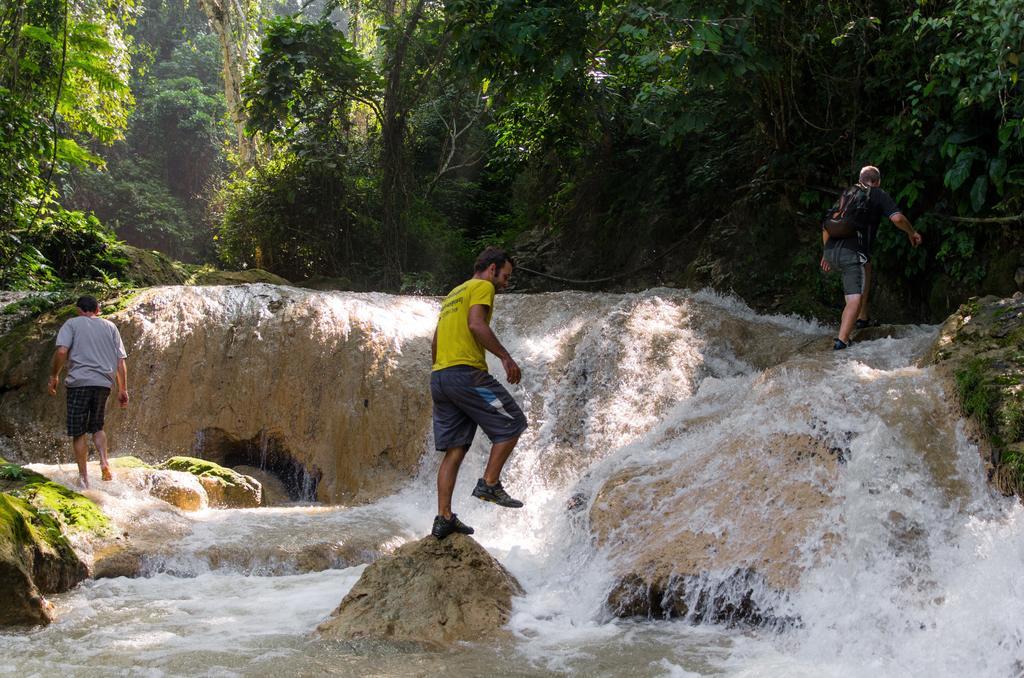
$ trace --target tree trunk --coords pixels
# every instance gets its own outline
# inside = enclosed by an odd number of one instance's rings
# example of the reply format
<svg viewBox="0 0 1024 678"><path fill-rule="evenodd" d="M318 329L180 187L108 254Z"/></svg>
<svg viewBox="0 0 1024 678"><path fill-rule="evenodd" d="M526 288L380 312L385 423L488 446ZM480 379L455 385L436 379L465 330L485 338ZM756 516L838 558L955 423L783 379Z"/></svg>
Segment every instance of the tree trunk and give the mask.
<svg viewBox="0 0 1024 678"><path fill-rule="evenodd" d="M247 116L244 109L241 92L242 83L249 70L250 58L250 18L240 0L199 0L199 5L206 15L220 43L222 52L225 99L230 119L235 129L239 165L244 168L250 166L255 158L255 147L254 140L246 134Z"/></svg>
<svg viewBox="0 0 1024 678"><path fill-rule="evenodd" d="M407 127L407 115L413 103L405 90L403 68L409 45L424 11L425 0L418 0L408 17L403 33L393 51L386 59L387 68L384 94L382 128L382 221L384 257L388 285L398 288L407 262L407 240L406 211L408 207L408 178L409 168L405 151L405 139ZM393 0L388 6L394 10Z"/></svg>

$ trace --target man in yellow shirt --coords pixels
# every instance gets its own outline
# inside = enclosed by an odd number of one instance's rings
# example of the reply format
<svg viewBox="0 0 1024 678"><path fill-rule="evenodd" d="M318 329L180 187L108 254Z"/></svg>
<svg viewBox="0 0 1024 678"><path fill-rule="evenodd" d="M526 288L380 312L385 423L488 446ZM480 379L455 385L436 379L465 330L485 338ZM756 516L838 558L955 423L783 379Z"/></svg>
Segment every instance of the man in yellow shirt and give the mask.
<svg viewBox="0 0 1024 678"><path fill-rule="evenodd" d="M478 482L471 496L509 508L521 508L524 503L509 496L499 480L501 471L527 424L526 416L507 390L487 372L485 349L500 358L509 384L517 384L521 377L520 368L489 327L496 290L506 288L514 265L513 259L500 249L488 246L476 259L473 278L453 289L443 301L432 343L431 391L433 403L433 426L436 449L446 452L437 475L438 511L431 533L440 540L453 533L472 534L474 529L461 522L451 509L452 496L459 469L479 426L491 440L492 448L483 476Z"/></svg>

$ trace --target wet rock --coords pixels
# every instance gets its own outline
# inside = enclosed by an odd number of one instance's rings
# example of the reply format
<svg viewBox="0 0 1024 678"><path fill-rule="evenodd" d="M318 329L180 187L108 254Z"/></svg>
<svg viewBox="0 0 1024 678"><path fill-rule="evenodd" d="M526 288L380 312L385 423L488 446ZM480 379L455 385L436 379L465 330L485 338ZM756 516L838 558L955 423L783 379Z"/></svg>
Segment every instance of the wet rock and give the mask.
<svg viewBox="0 0 1024 678"><path fill-rule="evenodd" d="M803 559L801 549L834 501L829 491L840 462L830 441L807 435L776 434L760 445L741 435L695 455L690 462L667 468L639 466L618 472L606 481L595 498L590 513L591 528L599 546L611 548L618 577L606 600L609 611L616 616L659 618L683 617L696 621L761 624L774 619L773 612L760 604L796 587L803 568L816 554Z"/></svg>
<svg viewBox="0 0 1024 678"><path fill-rule="evenodd" d="M56 518L38 509L25 500L6 493L0 493L0 601L0 625L45 624L53 620L52 606L44 599L44 594L66 591L87 576L87 568L81 561L62 532L60 524Z"/></svg>
<svg viewBox="0 0 1024 678"><path fill-rule="evenodd" d="M287 462L313 479L310 498L328 502L364 502L386 495L415 472L430 425L430 395L425 375L430 363L430 333L436 320L436 302L432 299L395 297L387 295L320 292L263 284L233 286L152 288L142 291L114 316L130 355L129 384L133 405L125 410L108 405L106 429L114 454L128 444L141 459L160 459L170 450L190 450L192 455L230 467L242 464L262 466L263 440L273 440ZM64 416L45 389L54 337L62 321L75 312L72 307L45 314L0 338L0 431L26 437L33 431L61 431ZM24 459L51 460L51 445L25 445ZM208 430L222 433L216 440L205 435ZM232 441L238 443L227 450L217 446Z"/></svg>
<svg viewBox="0 0 1024 678"><path fill-rule="evenodd" d="M729 625L757 625L779 621L761 609L755 599L755 591L765 586L763 579L753 569L736 569L726 577L719 577L712 581L702 576L672 576L666 579L647 580L636 574L629 574L619 579L607 597L607 606L617 617L682 618L697 624L706 622Z"/></svg>
<svg viewBox="0 0 1024 678"><path fill-rule="evenodd" d="M198 478L206 492L210 506L221 508L254 508L261 505L262 486L259 482L250 477L208 461L190 457L176 456L161 463L158 468L189 473Z"/></svg>
<svg viewBox="0 0 1024 678"><path fill-rule="evenodd" d="M1009 298L988 297L971 299L946 320L923 363L937 365L949 382L948 394L954 394L961 410L971 423L970 435L978 444L989 465L989 476L1002 493L1024 495L1024 406L1024 293L1018 292Z"/></svg>
<svg viewBox="0 0 1024 678"><path fill-rule="evenodd" d="M150 494L184 511L194 511L203 509L208 506L208 498L205 490L199 479L187 472L164 470L146 471L144 475Z"/></svg>
<svg viewBox="0 0 1024 678"><path fill-rule="evenodd" d="M287 488L282 480L272 473L253 466L240 465L234 467L233 470L258 482L262 488L261 501L261 506L278 506L285 505L291 502Z"/></svg>
<svg viewBox="0 0 1024 678"><path fill-rule="evenodd" d="M341 569L375 561L381 556L394 550L389 539L382 534L381 538L356 538L343 541L320 542L296 545L269 544L217 545L199 551L196 555L212 570L225 570L260 576L280 576L324 571L330 569Z"/></svg>
<svg viewBox="0 0 1024 678"><path fill-rule="evenodd" d="M142 574L145 555L141 550L121 542L116 542L97 550L95 554L92 575L94 579L124 577L136 577Z"/></svg>
<svg viewBox="0 0 1024 678"><path fill-rule="evenodd" d="M497 636L510 617L512 595L522 595L523 591L517 580L481 546L470 537L456 534L442 540L429 537L404 545L391 556L383 558L370 565L330 618L317 628L324 637L336 639L370 639L419 643L429 646L443 646L458 641L471 641Z"/></svg>

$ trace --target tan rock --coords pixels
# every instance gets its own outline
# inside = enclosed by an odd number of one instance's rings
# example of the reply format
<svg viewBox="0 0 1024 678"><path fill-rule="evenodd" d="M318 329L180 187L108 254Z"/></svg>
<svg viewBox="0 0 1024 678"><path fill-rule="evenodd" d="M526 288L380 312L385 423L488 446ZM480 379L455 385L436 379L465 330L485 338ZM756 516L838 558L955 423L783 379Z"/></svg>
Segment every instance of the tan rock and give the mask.
<svg viewBox="0 0 1024 678"><path fill-rule="evenodd" d="M220 508L254 508L261 505L262 488L260 483L251 477L245 476L231 469L206 460L182 456L175 456L161 463L158 468L187 472L198 478L206 493L210 506Z"/></svg>
<svg viewBox="0 0 1024 678"><path fill-rule="evenodd" d="M336 639L370 639L414 642L429 646L444 646L456 641L470 641L493 637L502 633L501 628L509 619L512 595L522 595L523 591L517 580L481 546L470 537L456 534L442 540L429 537L402 546L391 556L383 558L368 566L360 579L327 621L317 628L324 637Z"/></svg>
<svg viewBox="0 0 1024 678"><path fill-rule="evenodd" d="M247 463L275 469L289 465L305 471L319 501L352 503L372 500L390 492L414 473L429 432L431 405L429 390L430 339L438 308L435 300L374 294L317 292L269 284L217 287L165 287L143 290L111 318L120 329L128 352L130 407L123 410L108 404L106 426L114 454L128 445L142 460L162 459L168 450L189 450L196 456L230 466ZM63 317L46 317L4 338L0 348L0 432L61 431L64 416L44 388L55 334ZM26 449L26 458L48 459L49 448L41 444L34 450ZM264 455L275 463L260 463Z"/></svg>
<svg viewBox="0 0 1024 678"><path fill-rule="evenodd" d="M233 466L233 470L258 482L262 489L260 506L280 506L290 503L291 499L286 486L276 475L253 466L245 465Z"/></svg>
<svg viewBox="0 0 1024 678"><path fill-rule="evenodd" d="M149 482L149 493L185 511L194 511L207 508L208 500L205 489L199 479L189 473L176 471L158 470L146 471Z"/></svg>
<svg viewBox="0 0 1024 678"><path fill-rule="evenodd" d="M106 545L94 554L93 570L92 575L94 579L124 577L136 577L142 575L143 562L145 554L137 548L128 545L122 541Z"/></svg>
<svg viewBox="0 0 1024 678"><path fill-rule="evenodd" d="M810 436L777 434L762 442L739 435L696 456L690 463L670 467L634 467L615 474L601 487L590 511L591 526L599 546L610 546L615 551L618 582L607 599L610 610L620 616L677 616L714 614L717 621L761 621L761 614L750 597L756 585L783 591L794 588L806 562L800 548L834 500L829 491L837 474L837 459L843 453ZM708 573L730 573L701 597L687 597ZM712 483L703 474L709 467L715 469Z"/></svg>

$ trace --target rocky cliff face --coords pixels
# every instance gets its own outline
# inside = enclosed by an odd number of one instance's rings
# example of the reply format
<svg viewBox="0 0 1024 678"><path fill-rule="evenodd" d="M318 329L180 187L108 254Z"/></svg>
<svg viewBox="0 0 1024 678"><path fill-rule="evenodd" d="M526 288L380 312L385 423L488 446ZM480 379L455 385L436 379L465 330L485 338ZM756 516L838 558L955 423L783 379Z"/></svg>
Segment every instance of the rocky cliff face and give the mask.
<svg viewBox="0 0 1024 678"><path fill-rule="evenodd" d="M128 353L130 406L124 411L108 403L107 429L116 452L154 460L174 454L190 454L233 466L243 464L272 469L290 481L296 499L304 491L328 502L364 501L393 491L395 482L409 476L425 446L431 414L427 375L436 307L431 300L387 296L321 293L267 285L215 287L170 287L145 290L110 318L119 326ZM6 351L0 351L0 432L19 438L25 460L48 460L68 444L62 439L64 398L48 398L44 389L56 330L68 312L41 320L4 337Z"/></svg>

